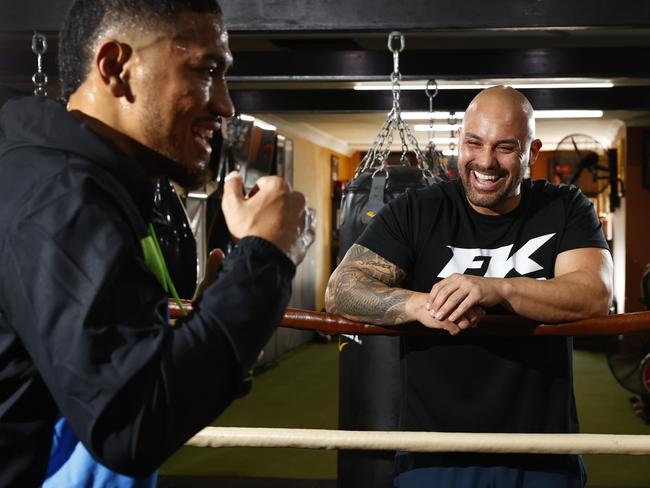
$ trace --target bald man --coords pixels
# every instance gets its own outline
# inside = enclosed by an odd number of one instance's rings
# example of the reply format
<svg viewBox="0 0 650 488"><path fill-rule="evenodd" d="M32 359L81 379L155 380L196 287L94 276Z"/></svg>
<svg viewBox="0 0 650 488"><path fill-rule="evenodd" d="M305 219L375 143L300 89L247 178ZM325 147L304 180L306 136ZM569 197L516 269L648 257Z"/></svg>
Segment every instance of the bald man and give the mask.
<svg viewBox="0 0 650 488"><path fill-rule="evenodd" d="M579 319L607 313L612 297L612 261L599 221L589 200L575 187L525 179L526 170L535 162L543 143L535 137L534 112L528 100L517 90L501 86L484 90L469 104L459 135L459 179L408 193L386 205L349 251L329 281L326 298L328 310L356 320L394 326L413 321L447 332L429 337L404 337L402 341L404 382L401 427L408 431L490 432L578 432L578 424L572 387L572 339L560 337L492 337L463 334L468 328L479 327L484 313L512 313L548 323ZM584 467L578 456L522 455L436 454L399 452L396 457L396 486L474 487L479 486L520 487L584 487Z"/></svg>

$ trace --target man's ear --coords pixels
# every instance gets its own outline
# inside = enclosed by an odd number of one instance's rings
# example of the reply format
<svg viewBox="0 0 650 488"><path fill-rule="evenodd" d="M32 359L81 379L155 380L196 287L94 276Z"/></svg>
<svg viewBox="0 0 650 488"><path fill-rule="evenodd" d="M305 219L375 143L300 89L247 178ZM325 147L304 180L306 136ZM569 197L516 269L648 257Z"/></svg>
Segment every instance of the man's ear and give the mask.
<svg viewBox="0 0 650 488"><path fill-rule="evenodd" d="M126 62L131 58L132 52L131 47L127 44L112 40L106 40L98 47L95 57L95 63L99 76L106 88L110 91L111 95L117 98L124 97L130 100L132 97L131 89L129 83L129 74L125 67Z"/></svg>
<svg viewBox="0 0 650 488"><path fill-rule="evenodd" d="M541 140L537 139L536 139L532 141L530 149L529 166L533 165L537 159L542 146L542 144Z"/></svg>

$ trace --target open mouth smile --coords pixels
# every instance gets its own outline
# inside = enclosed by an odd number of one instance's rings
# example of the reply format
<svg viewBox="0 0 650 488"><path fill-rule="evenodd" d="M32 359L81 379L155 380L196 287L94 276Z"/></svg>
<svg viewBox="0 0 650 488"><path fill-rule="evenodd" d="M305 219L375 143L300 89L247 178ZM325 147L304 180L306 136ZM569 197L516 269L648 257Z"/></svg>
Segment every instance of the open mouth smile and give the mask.
<svg viewBox="0 0 650 488"><path fill-rule="evenodd" d="M485 173L487 172L481 172L476 170L472 170L471 173L473 175L473 179L474 185L477 189L485 191L490 191L496 189L504 179L504 175L493 172Z"/></svg>
<svg viewBox="0 0 650 488"><path fill-rule="evenodd" d="M192 128L192 132L194 139L203 149L209 155L212 151L212 141L215 131L220 130L220 126L216 123L197 125Z"/></svg>

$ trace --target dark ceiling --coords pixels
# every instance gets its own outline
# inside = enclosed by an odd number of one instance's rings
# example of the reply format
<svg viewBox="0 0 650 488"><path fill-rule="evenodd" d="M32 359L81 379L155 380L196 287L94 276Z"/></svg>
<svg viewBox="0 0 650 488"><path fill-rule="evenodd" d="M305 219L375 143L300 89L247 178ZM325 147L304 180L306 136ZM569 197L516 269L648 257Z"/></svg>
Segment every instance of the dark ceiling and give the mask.
<svg viewBox="0 0 650 488"><path fill-rule="evenodd" d="M241 111L384 111L389 95L383 92L357 92L347 89L350 81L387 80L392 68L392 58L386 47L387 34L398 29L406 36L406 48L401 57L401 71L406 79L554 78L583 77L618 79L624 84L610 89L532 90L527 91L537 109L570 108L599 108L607 110L650 110L650 92L645 81L650 75L650 2L634 0L533 0L504 0L489 2L478 0L386 1L340 0L221 0L236 62L229 77L235 103ZM56 79L56 33L70 0L0 0L0 99L16 90L29 92L36 62L30 46L32 31L39 30L47 33L50 47L45 59L45 70L52 81ZM441 109L461 110L476 91L470 90L440 92L436 105ZM404 92L403 105L407 110L410 104L421 106L422 94Z"/></svg>

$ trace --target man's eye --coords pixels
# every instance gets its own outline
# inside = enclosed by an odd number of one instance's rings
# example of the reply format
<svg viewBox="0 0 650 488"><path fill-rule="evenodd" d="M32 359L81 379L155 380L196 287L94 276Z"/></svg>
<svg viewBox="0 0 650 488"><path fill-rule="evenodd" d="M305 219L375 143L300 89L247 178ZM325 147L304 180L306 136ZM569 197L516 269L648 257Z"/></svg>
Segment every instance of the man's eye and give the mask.
<svg viewBox="0 0 650 488"><path fill-rule="evenodd" d="M213 78L217 76L219 69L218 67L213 66L209 67L199 68L198 71L208 77Z"/></svg>
<svg viewBox="0 0 650 488"><path fill-rule="evenodd" d="M481 145L480 144L478 141L473 140L469 140L465 143L471 146L477 147Z"/></svg>
<svg viewBox="0 0 650 488"><path fill-rule="evenodd" d="M506 152L508 153L514 151L514 147L510 146L498 146L498 150L502 152Z"/></svg>

